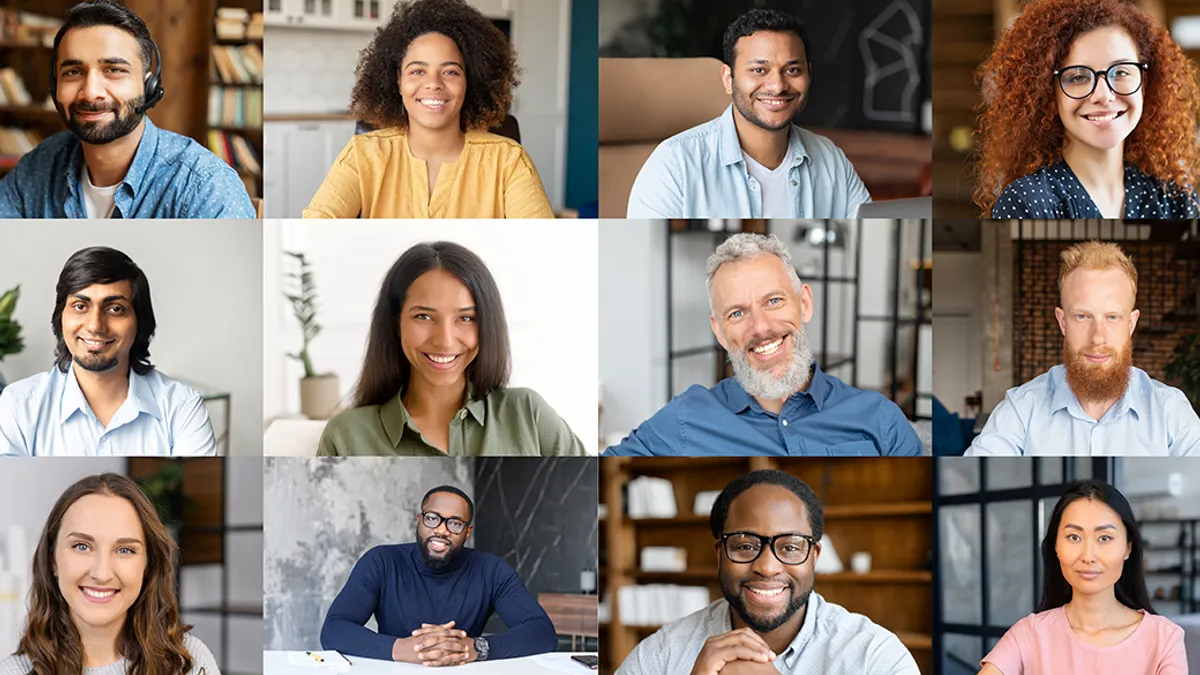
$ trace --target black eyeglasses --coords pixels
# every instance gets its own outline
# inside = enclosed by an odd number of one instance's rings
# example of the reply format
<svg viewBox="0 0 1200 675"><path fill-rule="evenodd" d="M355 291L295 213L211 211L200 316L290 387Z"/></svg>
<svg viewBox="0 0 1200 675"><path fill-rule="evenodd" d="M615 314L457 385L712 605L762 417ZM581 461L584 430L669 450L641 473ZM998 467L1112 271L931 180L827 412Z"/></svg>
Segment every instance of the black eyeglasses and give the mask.
<svg viewBox="0 0 1200 675"><path fill-rule="evenodd" d="M453 534L461 534L470 523L469 521L464 521L455 517L444 518L442 515L432 511L422 512L422 521L425 527L429 529L435 529L444 521L449 532Z"/></svg>
<svg viewBox="0 0 1200 675"><path fill-rule="evenodd" d="M770 548L780 562L787 565L798 565L807 561L816 541L813 536L793 533L785 533L770 537L747 532L735 532L720 535L720 540L726 556L731 562L744 564L753 562L758 559L764 548Z"/></svg>
<svg viewBox="0 0 1200 675"><path fill-rule="evenodd" d="M1115 63L1105 70L1098 71L1083 65L1070 66L1057 70L1053 73L1065 95L1073 99L1083 99L1089 97L1094 92L1100 77L1104 78L1111 90L1118 95L1127 96L1137 92L1143 84L1144 74L1148 67L1146 63L1130 62Z"/></svg>

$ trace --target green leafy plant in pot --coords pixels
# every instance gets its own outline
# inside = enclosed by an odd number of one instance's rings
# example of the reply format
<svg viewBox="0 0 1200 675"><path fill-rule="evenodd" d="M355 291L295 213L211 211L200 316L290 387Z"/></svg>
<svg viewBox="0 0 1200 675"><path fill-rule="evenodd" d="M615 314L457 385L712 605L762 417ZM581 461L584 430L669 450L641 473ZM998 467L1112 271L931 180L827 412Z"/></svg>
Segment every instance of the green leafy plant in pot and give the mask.
<svg viewBox="0 0 1200 675"><path fill-rule="evenodd" d="M286 255L291 257L297 266L285 275L288 282L285 294L293 309L293 314L302 328L302 346L298 352L287 355L298 362L304 367L304 375L300 382L300 398L301 412L310 419L321 420L327 419L335 413L340 401L338 377L331 373L317 374L313 367L308 347L323 328L316 320L316 304L317 296L315 282L311 266L304 253L286 251Z"/></svg>
<svg viewBox="0 0 1200 675"><path fill-rule="evenodd" d="M1165 374L1168 379L1179 382L1180 389L1185 393L1194 408L1200 410L1200 333L1184 336L1173 351L1173 358L1166 364Z"/></svg>
<svg viewBox="0 0 1200 675"><path fill-rule="evenodd" d="M0 295L0 363L7 356L20 353L24 348L24 343L21 334L21 324L12 318L20 295L19 285ZM0 390L3 390L5 384L3 373L0 371Z"/></svg>
<svg viewBox="0 0 1200 675"><path fill-rule="evenodd" d="M183 492L184 466L182 461L172 461L164 464L160 470L152 476L137 480L141 489L154 505L161 519L173 538L178 542L184 516L192 506L192 502Z"/></svg>

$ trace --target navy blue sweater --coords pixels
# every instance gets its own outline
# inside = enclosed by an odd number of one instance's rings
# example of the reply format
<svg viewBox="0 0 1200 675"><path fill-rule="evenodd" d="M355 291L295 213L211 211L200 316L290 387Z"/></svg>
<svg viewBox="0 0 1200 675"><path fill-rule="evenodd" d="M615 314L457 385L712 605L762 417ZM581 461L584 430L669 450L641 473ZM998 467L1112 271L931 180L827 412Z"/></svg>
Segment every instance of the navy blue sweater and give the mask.
<svg viewBox="0 0 1200 675"><path fill-rule="evenodd" d="M370 550L357 562L344 587L330 607L321 630L321 647L368 658L391 660L393 643L398 638L407 638L424 623L441 624L454 620L456 629L464 630L470 638L481 636L490 614L497 612L509 630L489 637L489 660L518 657L554 651L557 645L557 637L549 617L529 592L513 568L497 556L465 547L449 568L436 571L422 563L417 543L378 546ZM365 624L373 614L376 618L378 634L366 628Z"/></svg>

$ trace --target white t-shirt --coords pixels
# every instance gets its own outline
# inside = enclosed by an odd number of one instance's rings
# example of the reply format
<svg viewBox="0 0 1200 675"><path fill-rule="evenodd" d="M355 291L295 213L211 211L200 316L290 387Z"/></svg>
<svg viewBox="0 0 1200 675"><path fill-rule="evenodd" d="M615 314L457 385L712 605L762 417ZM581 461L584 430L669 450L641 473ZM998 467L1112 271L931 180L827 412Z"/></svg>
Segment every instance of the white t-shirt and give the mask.
<svg viewBox="0 0 1200 675"><path fill-rule="evenodd" d="M763 218L794 218L792 203L788 187L789 175L791 166L787 160L786 155L778 167L773 170L768 169L756 161L743 151L743 156L750 174L757 182L761 193L762 205L761 213Z"/></svg>
<svg viewBox="0 0 1200 675"><path fill-rule="evenodd" d="M81 183L86 214L89 219L102 218L110 218L113 212L115 204L115 194L121 184L120 182L108 187L96 187L91 183L89 173L85 162L81 174Z"/></svg>

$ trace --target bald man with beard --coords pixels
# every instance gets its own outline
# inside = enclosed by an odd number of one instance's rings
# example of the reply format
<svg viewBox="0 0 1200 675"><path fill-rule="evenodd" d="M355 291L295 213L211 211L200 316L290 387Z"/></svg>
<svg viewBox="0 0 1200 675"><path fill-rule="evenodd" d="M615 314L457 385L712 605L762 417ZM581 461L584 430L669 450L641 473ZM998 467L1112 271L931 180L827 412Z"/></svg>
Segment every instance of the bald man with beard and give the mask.
<svg viewBox="0 0 1200 675"><path fill-rule="evenodd" d="M984 429L965 454L969 456L1073 455L1176 456L1200 454L1200 419L1183 392L1151 378L1146 372L1132 365L1132 336L1141 313L1135 307L1138 279L1137 270L1117 244L1090 241L1075 245L1062 253L1059 278L1060 306L1054 311L1063 337L1063 362L1025 384L1009 390L989 418Z"/></svg>

